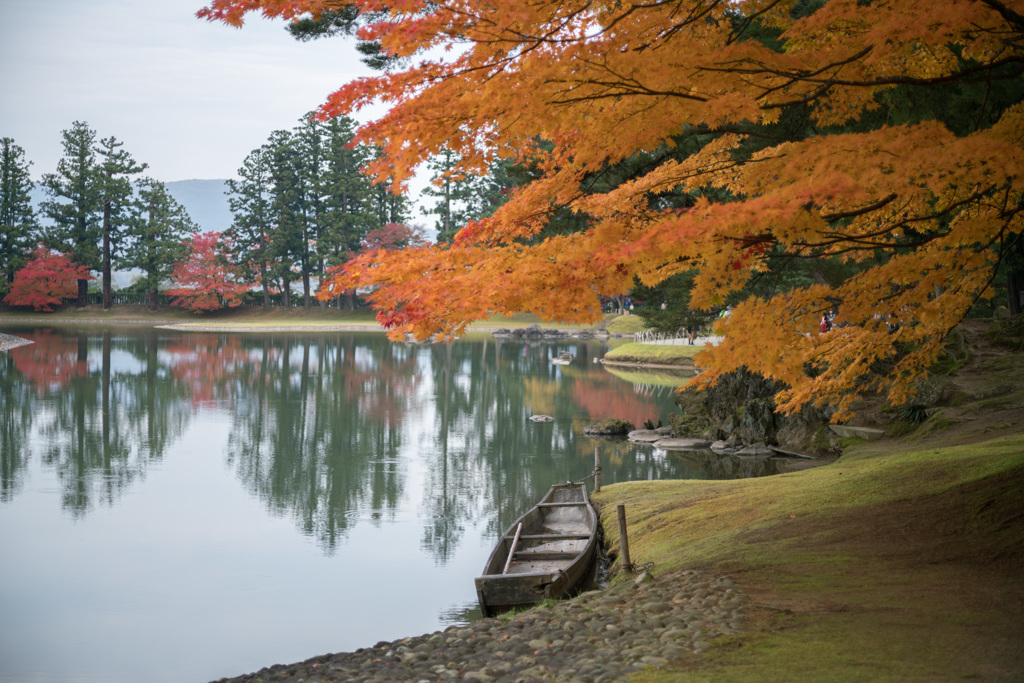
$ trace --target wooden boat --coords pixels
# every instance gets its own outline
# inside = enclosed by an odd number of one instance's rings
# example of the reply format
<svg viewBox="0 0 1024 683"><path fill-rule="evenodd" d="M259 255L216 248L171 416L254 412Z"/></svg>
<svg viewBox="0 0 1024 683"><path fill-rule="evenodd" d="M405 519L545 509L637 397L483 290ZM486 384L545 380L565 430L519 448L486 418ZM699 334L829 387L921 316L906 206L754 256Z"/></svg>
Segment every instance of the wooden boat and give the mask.
<svg viewBox="0 0 1024 683"><path fill-rule="evenodd" d="M594 562L598 545L598 522L596 513L588 497L585 485L569 483L553 486L539 503L512 524L499 541L487 561L482 575L475 579L478 598L484 616L491 616L509 609L528 606L547 598L558 599L574 593L582 587Z"/></svg>

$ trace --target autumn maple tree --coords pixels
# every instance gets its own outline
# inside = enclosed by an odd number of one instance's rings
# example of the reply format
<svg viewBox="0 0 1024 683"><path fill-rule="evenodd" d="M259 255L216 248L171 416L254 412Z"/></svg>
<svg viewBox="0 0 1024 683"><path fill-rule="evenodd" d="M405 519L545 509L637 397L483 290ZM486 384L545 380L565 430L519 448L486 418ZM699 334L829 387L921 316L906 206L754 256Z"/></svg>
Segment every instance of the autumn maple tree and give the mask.
<svg viewBox="0 0 1024 683"><path fill-rule="evenodd" d="M423 229L418 226L391 222L380 227L369 230L363 240L361 245L364 251L374 252L378 250L393 250L424 245L427 241Z"/></svg>
<svg viewBox="0 0 1024 683"><path fill-rule="evenodd" d="M175 287L164 292L173 299L172 305L180 306L196 312L216 310L238 306L250 288L250 284L244 281L239 270L230 260L231 245L229 240L223 239L220 232L193 233L186 243L189 249L189 255L174 267L171 273L171 280Z"/></svg>
<svg viewBox="0 0 1024 683"><path fill-rule="evenodd" d="M77 295L79 280L93 280L87 267L74 265L67 256L40 245L34 252L32 257L23 268L17 271L9 292L2 300L7 304L17 306L31 306L37 311L52 312L54 306L60 306L63 299L70 299Z"/></svg>
<svg viewBox="0 0 1024 683"><path fill-rule="evenodd" d="M420 63L345 84L320 109L325 118L382 102L388 113L361 128L356 139L384 150L368 170L401 186L431 156L447 148L460 159L453 173L482 173L498 159L528 165L537 172L492 217L465 225L452 243L369 255L352 262L333 287L375 287L371 299L398 334L457 335L474 319L526 310L551 320L582 322L598 319L600 297L626 292L636 278L649 287L678 273L693 272L690 306L712 310L730 297L741 299L717 327L726 340L700 357L702 383L742 366L789 385L777 398L784 411L812 402L834 405L841 420L858 392L880 388L898 405L937 356L947 333L979 298L989 296L997 267L1022 240L1024 114L1024 3L1019 0L827 0L730 0L503 2L476 0L354 0L369 20L358 35L396 57L424 57ZM291 20L310 19L337 5L330 0L213 0L199 15L238 25L250 11ZM846 277L741 298L752 278L795 259L855 265ZM568 209L580 221L579 231L544 237L542 232L554 213ZM816 332L821 313L836 307L841 325L826 335ZM882 378L871 371L879 359L894 367ZM627 165L631 171L612 184L604 181Z"/></svg>

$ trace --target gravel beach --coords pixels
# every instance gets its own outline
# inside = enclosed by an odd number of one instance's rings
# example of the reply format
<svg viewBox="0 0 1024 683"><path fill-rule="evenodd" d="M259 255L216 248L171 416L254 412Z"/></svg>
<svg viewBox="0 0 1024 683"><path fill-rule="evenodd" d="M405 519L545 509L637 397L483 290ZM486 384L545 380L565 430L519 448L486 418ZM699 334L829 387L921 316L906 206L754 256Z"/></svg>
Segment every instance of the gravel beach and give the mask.
<svg viewBox="0 0 1024 683"><path fill-rule="evenodd" d="M0 351L5 351L25 345L35 343L31 341L16 336L3 333L0 333Z"/></svg>
<svg viewBox="0 0 1024 683"><path fill-rule="evenodd" d="M619 680L647 666L658 667L688 654L704 651L713 637L741 629L746 599L730 579L690 570L583 594L577 598L438 632L389 642L351 652L323 655L292 665L275 665L250 674L220 680L251 683L266 682L307 683L385 681L575 681L593 682Z"/></svg>

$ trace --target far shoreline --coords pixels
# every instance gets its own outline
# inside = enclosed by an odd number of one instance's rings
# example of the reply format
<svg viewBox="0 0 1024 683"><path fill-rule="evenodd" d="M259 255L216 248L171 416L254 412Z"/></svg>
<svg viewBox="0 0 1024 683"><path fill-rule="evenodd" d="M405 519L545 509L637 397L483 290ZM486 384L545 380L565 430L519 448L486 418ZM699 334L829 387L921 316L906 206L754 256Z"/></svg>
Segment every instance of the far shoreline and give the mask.
<svg viewBox="0 0 1024 683"><path fill-rule="evenodd" d="M191 319L139 310L144 307L117 306L110 311L84 310L80 316L61 312L49 314L0 311L0 329L7 325L72 326L101 326L105 327L144 326L175 332L228 333L320 333L341 332L388 333L365 309L355 313L330 310L295 308L266 311L260 308L243 310L229 309L208 320ZM577 341L581 332L603 332L613 339L628 339L634 335L606 329L615 316L606 317L604 321L592 326L565 327L543 322L532 316L519 316L470 324L464 335L492 334L501 330L524 328L536 324L548 331L556 331L561 337L549 341ZM692 372L696 370L691 358L682 363L668 362L656 344L630 343L631 353L621 360L602 357L599 362L607 366ZM345 317L363 317L354 320Z"/></svg>

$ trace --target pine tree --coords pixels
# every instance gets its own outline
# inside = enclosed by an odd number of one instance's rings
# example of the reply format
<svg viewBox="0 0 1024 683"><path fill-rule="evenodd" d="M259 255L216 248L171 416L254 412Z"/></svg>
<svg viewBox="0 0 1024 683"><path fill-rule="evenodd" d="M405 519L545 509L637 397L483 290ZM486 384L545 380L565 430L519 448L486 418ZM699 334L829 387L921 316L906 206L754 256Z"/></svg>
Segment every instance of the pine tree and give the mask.
<svg viewBox="0 0 1024 683"><path fill-rule="evenodd" d="M272 188L271 217L273 228L269 234L268 254L272 264L271 273L280 283L284 308L291 308L291 284L294 279L295 255L300 252L302 199L300 181L297 170L298 160L290 131L279 130L273 132L268 140L267 146L270 162L270 171Z"/></svg>
<svg viewBox="0 0 1024 683"><path fill-rule="evenodd" d="M38 226L31 203L30 192L33 186L29 171L31 163L25 159L24 150L10 138L4 137L0 142L0 266L4 274L0 281L0 296L7 292L16 272L25 265L35 243Z"/></svg>
<svg viewBox="0 0 1024 683"><path fill-rule="evenodd" d="M433 156L428 162L427 167L431 172L431 184L423 190L423 194L437 200L423 211L424 214L437 216L435 227L437 234L437 242L451 242L457 232L470 220L481 217L485 214L484 197L486 186L484 180L479 176L467 174L459 168L460 156L446 147L438 154Z"/></svg>
<svg viewBox="0 0 1024 683"><path fill-rule="evenodd" d="M103 303L104 310L110 310L112 303L111 280L112 251L116 248L121 228L127 223L133 198L133 191L129 177L142 172L147 168L147 163L138 164L122 147L123 143L111 136L100 141L96 150L99 160L96 180L101 197L102 207L102 254L101 258Z"/></svg>
<svg viewBox="0 0 1024 683"><path fill-rule="evenodd" d="M371 209L373 217L369 224L373 228L378 228L390 223L404 223L408 221L411 211L410 202L407 194L395 191L396 187L392 182L392 178L382 176L379 181L373 182L372 189ZM364 165L369 166L382 162L384 158L382 150L378 148L372 148Z"/></svg>
<svg viewBox="0 0 1024 683"><path fill-rule="evenodd" d="M58 163L56 173L43 174L42 186L50 198L41 204L42 211L54 224L44 232L45 243L59 251L69 253L73 264L97 271L100 266L100 254L98 246L101 237L103 200L100 188L96 182L97 162L95 150L96 133L85 122L75 121L71 128L62 131L63 156ZM87 306L88 280L79 279L77 283L77 306Z"/></svg>
<svg viewBox="0 0 1024 683"><path fill-rule="evenodd" d="M325 168L325 125L314 118L311 113L300 119L300 124L292 131L291 144L295 153L295 171L297 198L296 243L298 250L296 254L303 286L303 306L308 309L312 302L311 279L315 259L318 280L323 277L323 265L314 252L315 245L323 234L328 217Z"/></svg>
<svg viewBox="0 0 1024 683"><path fill-rule="evenodd" d="M226 233L233 241L235 260L253 275L257 275L263 294L263 307L268 310L270 302L269 237L272 225L271 216L272 190L269 148L265 145L250 152L238 170L239 180L227 180L230 211L233 215L232 225Z"/></svg>
<svg viewBox="0 0 1024 683"><path fill-rule="evenodd" d="M353 143L355 122L348 117L335 117L328 122L326 128L326 166L323 187L327 194L326 203L327 212L322 231L317 240L316 248L321 270L321 284L328 269L342 265L355 253L359 251L361 242L369 230L379 224L374 210L375 190L368 179L360 170L370 156L367 146ZM349 308L354 307L354 293L349 292L348 301Z"/></svg>
<svg viewBox="0 0 1024 683"><path fill-rule="evenodd" d="M170 194L163 183L150 178L142 178L138 183L139 195L135 203L131 219L125 226L124 235L130 242L130 246L116 262L119 268L136 268L142 270L141 283L147 294L147 303L150 310L156 311L159 306L158 290L161 283L169 277L175 264L184 259L188 251L182 240L187 234L198 231L198 227L192 221L184 208Z"/></svg>

